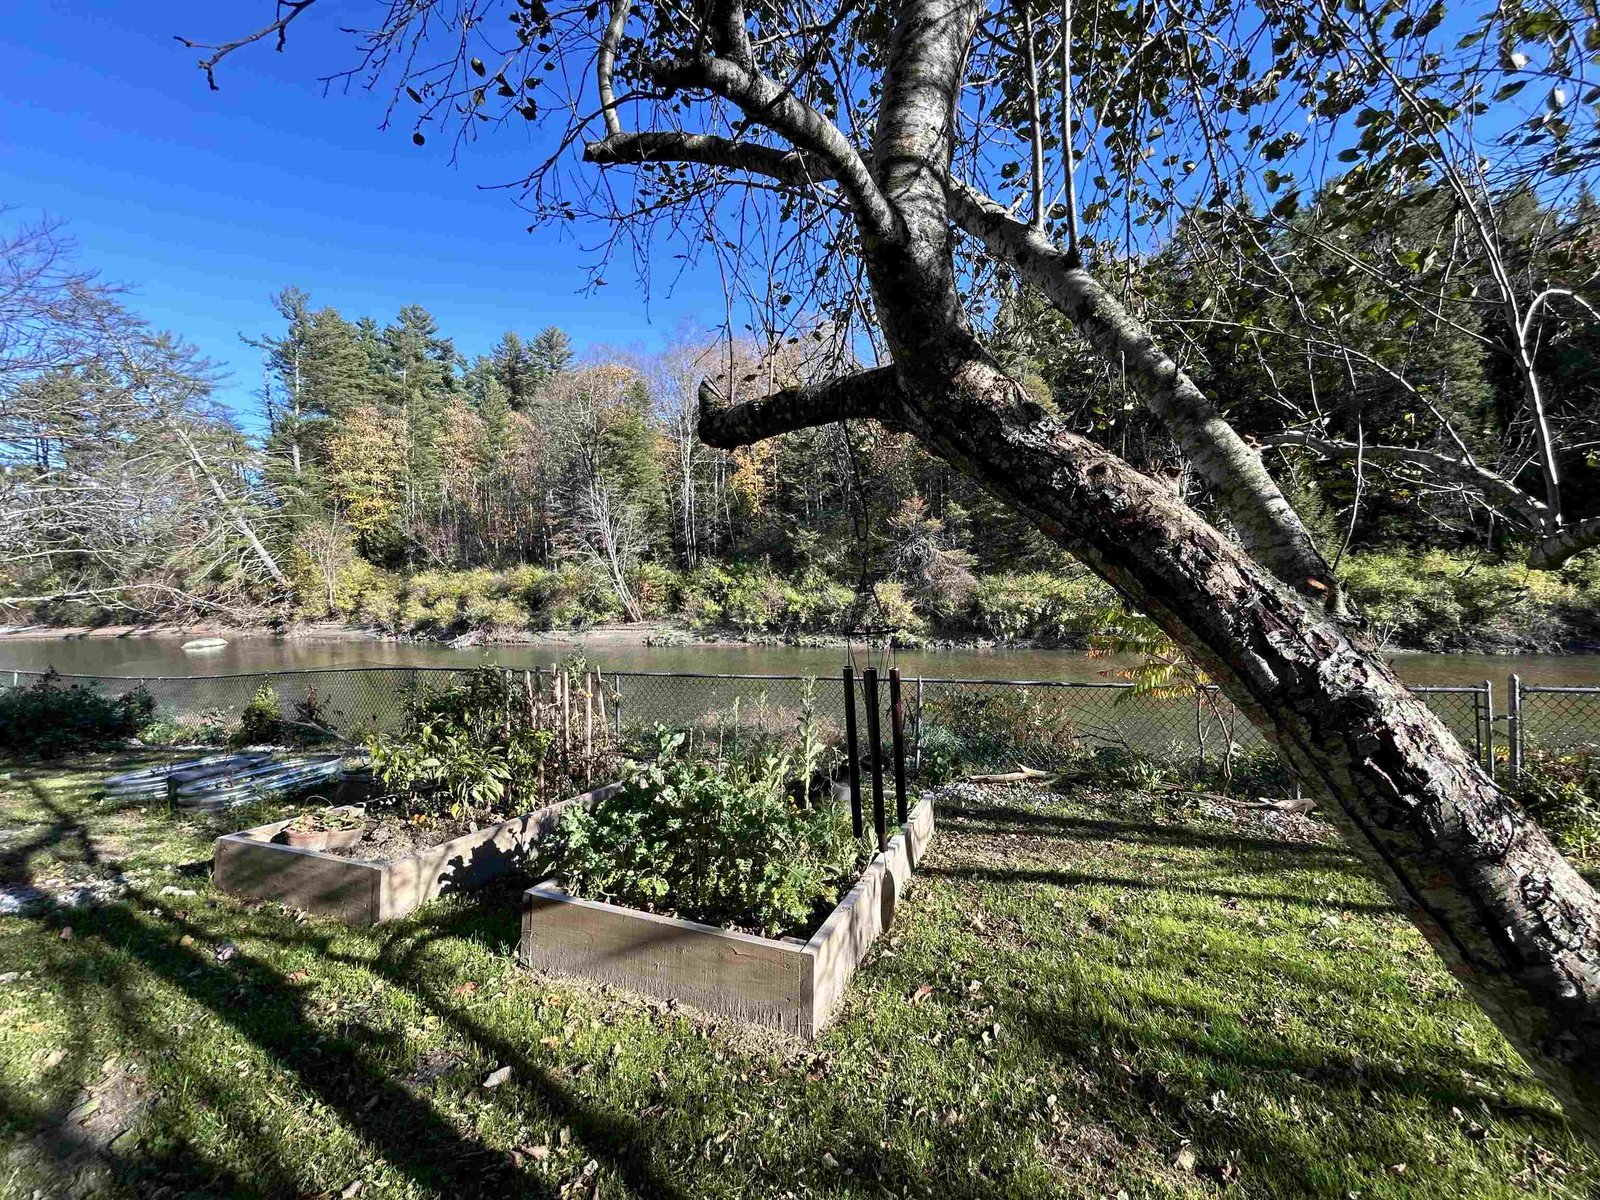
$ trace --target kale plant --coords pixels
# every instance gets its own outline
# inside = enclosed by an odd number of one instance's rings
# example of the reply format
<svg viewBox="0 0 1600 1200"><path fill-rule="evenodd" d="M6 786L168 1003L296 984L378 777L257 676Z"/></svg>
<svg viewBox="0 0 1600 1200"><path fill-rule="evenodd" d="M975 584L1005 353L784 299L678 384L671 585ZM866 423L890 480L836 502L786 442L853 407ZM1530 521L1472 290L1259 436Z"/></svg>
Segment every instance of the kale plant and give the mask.
<svg viewBox="0 0 1600 1200"><path fill-rule="evenodd" d="M840 806L824 802L813 808L795 804L786 787L794 765L787 756L770 758L753 769L735 763L695 760L682 755L683 734L665 734L656 761L630 764L617 794L591 807L573 807L539 849L541 871L575 894L717 925L741 926L771 935L805 930L836 901L871 853L871 843L853 836L849 816Z"/></svg>

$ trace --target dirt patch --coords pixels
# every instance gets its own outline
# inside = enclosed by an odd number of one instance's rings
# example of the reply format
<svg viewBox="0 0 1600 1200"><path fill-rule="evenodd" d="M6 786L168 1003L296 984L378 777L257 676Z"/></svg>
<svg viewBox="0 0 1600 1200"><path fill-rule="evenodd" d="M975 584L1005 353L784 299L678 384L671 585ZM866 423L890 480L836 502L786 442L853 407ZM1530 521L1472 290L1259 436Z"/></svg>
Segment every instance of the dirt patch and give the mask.
<svg viewBox="0 0 1600 1200"><path fill-rule="evenodd" d="M142 1067L113 1058L104 1064L99 1080L79 1092L68 1110L51 1119L33 1141L38 1154L48 1161L65 1186L61 1195L76 1197L102 1194L110 1182L110 1164L136 1150L141 1120L153 1097Z"/></svg>
<svg viewBox="0 0 1600 1200"><path fill-rule="evenodd" d="M380 820L371 825L357 842L343 848L329 849L323 852L336 857L367 862L389 862L421 852L486 826L447 819L419 823L397 820Z"/></svg>

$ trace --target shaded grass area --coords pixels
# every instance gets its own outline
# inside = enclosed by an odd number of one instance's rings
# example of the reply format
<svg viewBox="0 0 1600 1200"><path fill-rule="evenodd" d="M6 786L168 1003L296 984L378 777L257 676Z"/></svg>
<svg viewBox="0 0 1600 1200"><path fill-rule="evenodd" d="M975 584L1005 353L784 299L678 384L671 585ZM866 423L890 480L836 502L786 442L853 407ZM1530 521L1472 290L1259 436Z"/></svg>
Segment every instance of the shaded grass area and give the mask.
<svg viewBox="0 0 1600 1200"><path fill-rule="evenodd" d="M262 814L206 820L120 807L93 792L106 767L0 769L0 884L116 880L123 892L94 907L0 920L0 1009L0 1193L252 1196L1117 1196L1586 1196L1597 1164L1571 1137L1551 1100L1345 852L1310 823L1286 835L1249 814L1231 818L1169 806L1157 820L1146 798L1122 792L955 788L936 799L940 831L895 929L857 979L838 1022L815 1046L790 1042L515 967L516 885L438 902L391 926L362 931L215 894L207 876L212 837Z"/></svg>

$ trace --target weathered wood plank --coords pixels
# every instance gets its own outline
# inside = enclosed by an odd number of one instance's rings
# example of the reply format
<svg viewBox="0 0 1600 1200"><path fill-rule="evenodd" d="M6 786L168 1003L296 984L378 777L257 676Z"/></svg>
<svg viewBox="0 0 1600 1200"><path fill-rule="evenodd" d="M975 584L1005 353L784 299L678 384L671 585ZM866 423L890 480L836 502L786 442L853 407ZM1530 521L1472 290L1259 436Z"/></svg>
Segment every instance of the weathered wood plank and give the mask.
<svg viewBox="0 0 1600 1200"><path fill-rule="evenodd" d="M231 894L276 901L353 924L374 924L396 919L441 894L478 886L508 870L517 857L552 829L570 805L594 803L612 794L618 785L608 785L391 862L365 862L272 842L289 820L270 823L217 839L213 875L217 889Z"/></svg>

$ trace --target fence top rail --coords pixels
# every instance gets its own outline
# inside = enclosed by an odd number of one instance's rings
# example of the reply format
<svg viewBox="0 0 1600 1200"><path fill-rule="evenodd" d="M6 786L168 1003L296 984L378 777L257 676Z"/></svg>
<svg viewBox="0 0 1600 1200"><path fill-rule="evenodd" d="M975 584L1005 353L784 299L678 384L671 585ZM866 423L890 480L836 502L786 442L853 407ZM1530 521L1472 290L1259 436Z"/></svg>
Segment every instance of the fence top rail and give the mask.
<svg viewBox="0 0 1600 1200"><path fill-rule="evenodd" d="M1522 693L1592 694L1600 696L1600 686L1580 686L1530 685L1524 684L1521 688Z"/></svg>
<svg viewBox="0 0 1600 1200"><path fill-rule="evenodd" d="M456 666L375 664L332 667L233 672L195 675L105 675L82 673L56 673L59 679L139 683L190 683L206 680L220 681L259 678L290 678L313 675L398 673L413 674L460 674L481 668L470 666ZM929 676L903 676L904 681L926 685L1050 688L1085 690L1129 690L1136 685L1126 681L1021 679ZM595 667L596 674L615 679L679 679L766 682L804 682L808 680L830 680L837 677L794 674L601 670ZM1488 684L1440 686L1413 686L1412 693L1482 695ZM1600 687L1524 685L1523 693L1563 693L1600 695ZM544 666L516 667L483 664L491 669L539 674L556 669ZM15 677L44 678L46 670L13 668L10 673Z"/></svg>

